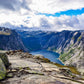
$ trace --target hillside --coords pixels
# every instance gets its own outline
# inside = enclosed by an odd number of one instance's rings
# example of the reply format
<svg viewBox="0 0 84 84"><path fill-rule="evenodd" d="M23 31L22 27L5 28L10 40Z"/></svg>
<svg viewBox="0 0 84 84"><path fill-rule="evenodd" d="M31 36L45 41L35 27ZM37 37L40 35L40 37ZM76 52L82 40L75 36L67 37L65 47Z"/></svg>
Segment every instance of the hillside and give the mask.
<svg viewBox="0 0 84 84"><path fill-rule="evenodd" d="M84 58L84 33L82 32L80 36L77 37L78 33L77 31L75 34L74 32L74 35L71 40L69 44L66 44L68 45L64 48L63 52L61 52L60 58L64 63L66 65L73 66L78 67L76 68L80 70L78 71L84 72L84 60L83 62ZM60 52L60 48L56 51L59 52ZM75 42L75 40L76 40L76 41Z"/></svg>
<svg viewBox="0 0 84 84"><path fill-rule="evenodd" d="M20 49L24 51L27 51L27 49L25 48L23 43L19 35L15 30L11 30L7 28L4 28L0 27L0 50L16 50Z"/></svg>

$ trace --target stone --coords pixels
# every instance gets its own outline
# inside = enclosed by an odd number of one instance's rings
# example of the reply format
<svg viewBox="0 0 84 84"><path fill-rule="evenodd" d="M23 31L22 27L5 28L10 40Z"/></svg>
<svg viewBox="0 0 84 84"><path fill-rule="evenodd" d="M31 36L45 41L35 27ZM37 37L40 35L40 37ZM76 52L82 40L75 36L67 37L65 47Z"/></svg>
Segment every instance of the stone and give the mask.
<svg viewBox="0 0 84 84"><path fill-rule="evenodd" d="M6 68L10 65L7 55L5 53L1 53L0 51L0 57L2 60Z"/></svg>
<svg viewBox="0 0 84 84"><path fill-rule="evenodd" d="M12 78L13 77L13 73L8 73L7 76L7 78Z"/></svg>
<svg viewBox="0 0 84 84"><path fill-rule="evenodd" d="M39 54L36 55L32 58L36 59L40 58L38 59L43 59L45 57Z"/></svg>
<svg viewBox="0 0 84 84"><path fill-rule="evenodd" d="M46 71L58 71L59 73L59 69L56 65L48 63L41 63L43 67Z"/></svg>
<svg viewBox="0 0 84 84"><path fill-rule="evenodd" d="M0 80L4 79L6 75L6 69L4 64L2 60L1 59L0 57Z"/></svg>

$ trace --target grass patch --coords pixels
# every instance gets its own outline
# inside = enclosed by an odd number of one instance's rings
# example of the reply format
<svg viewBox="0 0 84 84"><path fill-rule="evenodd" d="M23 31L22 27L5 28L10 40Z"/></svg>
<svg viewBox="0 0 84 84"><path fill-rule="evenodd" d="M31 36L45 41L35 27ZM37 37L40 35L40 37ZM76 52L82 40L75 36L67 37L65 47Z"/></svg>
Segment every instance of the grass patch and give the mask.
<svg viewBox="0 0 84 84"><path fill-rule="evenodd" d="M40 58L39 56L35 59L41 60L41 62L50 63L50 60L47 58Z"/></svg>
<svg viewBox="0 0 84 84"><path fill-rule="evenodd" d="M82 37L83 36L78 36L80 37L76 40L79 41L80 41Z"/></svg>
<svg viewBox="0 0 84 84"><path fill-rule="evenodd" d="M69 68L72 73L75 74L80 75L80 72L74 67L61 65L56 63L53 64L60 68Z"/></svg>
<svg viewBox="0 0 84 84"><path fill-rule="evenodd" d="M69 69L70 67L71 72L75 74L80 75L80 71L79 73L75 67L71 67L67 66Z"/></svg>
<svg viewBox="0 0 84 84"><path fill-rule="evenodd" d="M74 50L76 49L71 49L66 53L64 53L60 55L60 59L63 63L64 62L71 58L72 56L70 55L74 54Z"/></svg>
<svg viewBox="0 0 84 84"><path fill-rule="evenodd" d="M72 37L73 41L75 38L76 37Z"/></svg>
<svg viewBox="0 0 84 84"><path fill-rule="evenodd" d="M78 47L78 49L79 51L81 47Z"/></svg>

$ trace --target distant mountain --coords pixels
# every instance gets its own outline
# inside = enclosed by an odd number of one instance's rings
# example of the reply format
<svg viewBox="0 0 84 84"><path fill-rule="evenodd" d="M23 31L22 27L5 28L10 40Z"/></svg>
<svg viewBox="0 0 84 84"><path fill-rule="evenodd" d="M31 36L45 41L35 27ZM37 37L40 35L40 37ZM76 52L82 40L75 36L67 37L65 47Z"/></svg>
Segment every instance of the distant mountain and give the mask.
<svg viewBox="0 0 84 84"><path fill-rule="evenodd" d="M46 31L48 32L40 31L18 31L18 32L21 36L24 44L30 51L42 49L45 49L54 51L60 53L60 60L66 65L74 66L80 69L80 70L84 69L84 32L82 31L68 31L56 32L52 32Z"/></svg>
<svg viewBox="0 0 84 84"><path fill-rule="evenodd" d="M14 30L8 29L9 28L0 27L0 50L16 50L20 49L24 51L28 51L27 50L24 45L18 33Z"/></svg>

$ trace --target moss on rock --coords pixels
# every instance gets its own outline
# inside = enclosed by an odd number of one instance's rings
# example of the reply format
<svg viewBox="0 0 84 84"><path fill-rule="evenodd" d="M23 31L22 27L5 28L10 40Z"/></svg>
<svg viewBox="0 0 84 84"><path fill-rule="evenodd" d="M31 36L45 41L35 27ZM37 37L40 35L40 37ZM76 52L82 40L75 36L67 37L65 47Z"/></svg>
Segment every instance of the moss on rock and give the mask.
<svg viewBox="0 0 84 84"><path fill-rule="evenodd" d="M6 54L4 53L0 53L0 57L2 60L6 68L9 66L9 61Z"/></svg>
<svg viewBox="0 0 84 84"><path fill-rule="evenodd" d="M1 59L0 57L0 80L4 79L6 75L6 69L2 60Z"/></svg>

